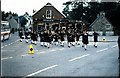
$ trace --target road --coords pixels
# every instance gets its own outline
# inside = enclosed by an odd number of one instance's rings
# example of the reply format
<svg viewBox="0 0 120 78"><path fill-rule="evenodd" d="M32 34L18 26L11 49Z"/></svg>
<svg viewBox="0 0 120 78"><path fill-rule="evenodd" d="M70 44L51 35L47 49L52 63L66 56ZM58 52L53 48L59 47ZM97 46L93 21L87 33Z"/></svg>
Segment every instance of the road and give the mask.
<svg viewBox="0 0 120 78"><path fill-rule="evenodd" d="M85 51L83 47L80 46L82 45L77 45L73 46L70 48L67 47L67 42L64 47L53 45L51 45L50 48L48 48L40 46L40 42L38 40L37 45L32 45L35 53L33 54L28 54L29 50L30 43L25 43L25 41L21 42L19 40L19 36L18 38L17 33L14 34L12 34L10 39L6 41L1 43L1 61L2 63L1 76L21 76L25 77L34 76L57 76L95 76L119 76L119 64L118 55L119 57L117 42L98 42L98 48L93 47L93 42L89 42L88 46L87 47L87 51ZM117 36L112 37L114 38L108 37L105 38L107 39L115 41L117 40ZM102 39L102 37L99 37L99 39Z"/></svg>

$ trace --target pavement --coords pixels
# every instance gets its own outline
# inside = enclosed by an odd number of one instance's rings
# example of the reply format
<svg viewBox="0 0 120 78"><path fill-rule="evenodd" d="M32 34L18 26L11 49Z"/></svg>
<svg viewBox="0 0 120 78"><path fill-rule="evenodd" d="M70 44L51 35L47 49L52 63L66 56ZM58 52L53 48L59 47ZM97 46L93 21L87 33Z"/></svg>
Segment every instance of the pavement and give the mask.
<svg viewBox="0 0 120 78"><path fill-rule="evenodd" d="M99 37L98 47L96 49L93 45L93 37L89 37L89 43L87 46L87 51L85 51L81 44L79 45L71 46L71 48L68 48L68 44L66 42L64 47L53 45L51 45L50 48L48 48L40 46L40 42L38 41L37 40L37 45L34 45L32 44L34 50L34 54L28 54L29 50L30 43L25 43L25 40L22 42L19 41L19 38L17 33L14 34L11 34L11 38L1 43L1 76L11 76L34 77L44 77L48 76L53 77L69 76L76 77L87 77L91 76L98 77L104 77L102 76L109 77L118 77L119 75L119 64L118 55L119 57L117 41L118 36L100 36ZM102 43L102 39L105 37L106 41Z"/></svg>

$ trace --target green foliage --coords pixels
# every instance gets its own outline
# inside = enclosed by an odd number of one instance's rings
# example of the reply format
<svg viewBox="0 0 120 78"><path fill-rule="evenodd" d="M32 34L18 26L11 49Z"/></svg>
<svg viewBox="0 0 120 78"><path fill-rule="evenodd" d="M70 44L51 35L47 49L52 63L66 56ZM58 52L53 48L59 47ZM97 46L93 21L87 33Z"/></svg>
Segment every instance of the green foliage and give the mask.
<svg viewBox="0 0 120 78"><path fill-rule="evenodd" d="M6 18L10 15L14 16L18 16L18 14L17 13L13 13L10 11L11 12L6 12L6 14L3 10L2 13L2 19L3 21L7 21L7 19Z"/></svg>
<svg viewBox="0 0 120 78"><path fill-rule="evenodd" d="M101 11L104 11L105 13L105 15L110 22L111 22L114 27L114 30L116 34L118 34L120 30L120 21L119 23L120 17L120 3L114 2L100 2L102 3L98 2L72 2L68 4L63 4L66 6L63 10L63 14L67 15L66 17L70 19L78 20L82 20L82 21L87 23L87 26L91 26L89 25L97 18L97 14L100 14ZM72 10L70 12L69 7L70 5L74 5L72 6ZM87 4L86 6L84 5Z"/></svg>

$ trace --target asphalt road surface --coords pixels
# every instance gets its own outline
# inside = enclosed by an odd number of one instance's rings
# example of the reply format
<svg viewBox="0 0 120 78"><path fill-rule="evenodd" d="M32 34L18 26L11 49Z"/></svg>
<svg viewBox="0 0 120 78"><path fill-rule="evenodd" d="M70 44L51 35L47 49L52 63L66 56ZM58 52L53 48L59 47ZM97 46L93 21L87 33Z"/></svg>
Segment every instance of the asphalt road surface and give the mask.
<svg viewBox="0 0 120 78"><path fill-rule="evenodd" d="M116 36L113 37L109 36L105 37L110 40L112 40L115 42L98 42L98 46L96 49L93 45L93 42L89 42L88 46L87 47L87 51L85 51L81 44L79 45L72 46L71 48L68 48L67 43L65 43L65 47L58 46L54 45L51 45L50 48L48 48L40 46L40 42L38 40L37 45L34 45L32 44L34 50L34 54L28 54L29 50L30 43L25 43L25 41L21 42L19 40L19 36L18 38L17 33L13 34L12 34L10 39L6 41L1 43L1 61L2 65L1 72L1 76L21 76L25 77L34 76L56 76L80 76L103 76L119 76L119 62L118 57L119 55L118 50L118 46L116 41L118 37ZM99 39L102 39L102 37L99 37ZM91 39L93 38L91 37L90 37Z"/></svg>

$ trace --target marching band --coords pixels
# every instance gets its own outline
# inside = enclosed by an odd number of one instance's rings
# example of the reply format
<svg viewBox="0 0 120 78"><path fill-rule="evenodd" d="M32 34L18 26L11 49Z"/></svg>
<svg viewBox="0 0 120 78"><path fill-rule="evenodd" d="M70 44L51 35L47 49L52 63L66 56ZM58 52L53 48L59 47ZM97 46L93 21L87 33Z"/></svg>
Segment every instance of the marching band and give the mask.
<svg viewBox="0 0 120 78"><path fill-rule="evenodd" d="M37 45L37 41L40 41L40 45L45 47L50 48L50 45L54 45L58 46L59 45L63 47L66 45L64 45L66 40L67 40L68 47L70 48L71 46L75 46L75 44L80 45L80 39L82 36L82 48L83 46L86 51L87 49L87 44L89 44L88 36L94 36L94 47L98 48L97 47L98 35L99 35L95 30L93 34L93 35L88 34L86 30L82 31L82 32L77 30L71 29L66 30L68 31L62 30L64 29L56 31L50 30L45 29L45 30L38 33L38 32L30 30L32 31L30 31L29 32L27 28L25 32L24 31L25 37L25 38L23 37L23 33L21 29L19 32L20 41L22 42L24 38L25 40L26 38L26 43L32 42L30 43L33 44ZM66 38L68 39L65 39Z"/></svg>

